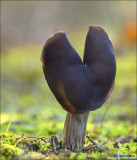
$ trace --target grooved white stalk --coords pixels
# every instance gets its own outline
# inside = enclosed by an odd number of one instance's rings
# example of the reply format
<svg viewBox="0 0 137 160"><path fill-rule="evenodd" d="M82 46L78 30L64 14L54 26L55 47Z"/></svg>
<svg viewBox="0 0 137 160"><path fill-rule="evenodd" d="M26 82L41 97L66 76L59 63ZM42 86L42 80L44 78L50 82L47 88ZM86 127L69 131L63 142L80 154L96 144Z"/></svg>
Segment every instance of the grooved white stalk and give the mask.
<svg viewBox="0 0 137 160"><path fill-rule="evenodd" d="M86 112L82 114L77 114L79 115L72 114L68 112L66 118L64 126L64 129L63 134L65 147L72 149L74 151L75 149L78 150L82 148L84 143L85 143L85 138L87 122L89 114L89 112Z"/></svg>

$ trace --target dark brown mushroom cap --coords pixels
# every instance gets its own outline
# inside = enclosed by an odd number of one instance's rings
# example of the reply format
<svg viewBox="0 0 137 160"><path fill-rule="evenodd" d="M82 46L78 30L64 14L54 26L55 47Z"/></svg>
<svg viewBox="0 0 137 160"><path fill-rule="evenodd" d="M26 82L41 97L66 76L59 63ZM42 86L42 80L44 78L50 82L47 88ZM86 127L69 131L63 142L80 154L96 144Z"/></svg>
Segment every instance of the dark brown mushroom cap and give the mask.
<svg viewBox="0 0 137 160"><path fill-rule="evenodd" d="M105 31L99 26L94 25L89 27L89 30L86 38L84 55L83 62L77 53L71 45L68 40L64 32L58 32L48 39L44 47L42 52L41 59L43 66L43 71L48 84L51 90L55 96L57 100L65 110L69 112L74 114L78 114L83 113L87 111L91 111L101 107L106 100L110 96L113 89L115 79L116 69L116 65L114 53L112 45Z"/></svg>

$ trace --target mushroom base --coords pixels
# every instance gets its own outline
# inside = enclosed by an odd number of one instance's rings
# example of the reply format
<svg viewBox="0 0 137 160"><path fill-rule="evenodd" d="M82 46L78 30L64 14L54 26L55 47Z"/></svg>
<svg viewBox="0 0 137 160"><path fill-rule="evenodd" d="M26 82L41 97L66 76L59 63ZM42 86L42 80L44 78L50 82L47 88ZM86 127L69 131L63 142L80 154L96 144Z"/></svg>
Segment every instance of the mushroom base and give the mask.
<svg viewBox="0 0 137 160"><path fill-rule="evenodd" d="M67 113L67 114L65 122L63 134L65 147L66 147L73 150L74 152L74 150L78 150L82 148L83 148L83 144L85 143L85 138L87 122L88 118L89 112L84 112L86 113L75 115L76 114Z"/></svg>

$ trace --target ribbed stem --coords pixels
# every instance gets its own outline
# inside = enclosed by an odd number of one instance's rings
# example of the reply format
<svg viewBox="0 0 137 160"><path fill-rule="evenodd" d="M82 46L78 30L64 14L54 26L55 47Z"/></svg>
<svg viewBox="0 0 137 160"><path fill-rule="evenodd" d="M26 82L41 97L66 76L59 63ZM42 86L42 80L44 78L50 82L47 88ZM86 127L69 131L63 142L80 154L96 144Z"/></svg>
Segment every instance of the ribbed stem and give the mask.
<svg viewBox="0 0 137 160"><path fill-rule="evenodd" d="M64 138L64 143L66 147L73 150L74 151L75 149L78 150L82 148L83 148L83 144L85 143L85 138L87 122L88 118L89 112L84 112L86 113L75 115L76 114L67 113L66 119L65 122L63 134Z"/></svg>

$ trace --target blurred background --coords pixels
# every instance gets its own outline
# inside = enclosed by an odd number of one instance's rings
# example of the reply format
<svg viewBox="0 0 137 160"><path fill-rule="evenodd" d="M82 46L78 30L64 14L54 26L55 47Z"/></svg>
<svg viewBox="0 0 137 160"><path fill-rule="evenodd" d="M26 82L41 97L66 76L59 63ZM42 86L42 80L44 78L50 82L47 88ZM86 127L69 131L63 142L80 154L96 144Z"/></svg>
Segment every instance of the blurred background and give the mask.
<svg viewBox="0 0 137 160"><path fill-rule="evenodd" d="M115 85L113 93L110 99L98 110L90 113L87 129L88 134L95 138L99 136L103 139L110 137L129 136L135 136L136 103L136 1L76 1L28 1L1 1L1 123L2 127L0 131L5 132L9 123L11 122L9 131L16 134L20 134L50 137L53 134L57 134L60 138L65 120L66 113L58 103L52 93L49 89L44 77L40 60L40 57L43 46L49 36L60 30L64 30L70 42L79 54L82 59L83 55L85 39L89 25L96 24L102 26L108 34L112 42L114 48L117 64L117 72ZM103 124L102 121L105 110L109 105ZM97 135L101 131L102 135Z"/></svg>

